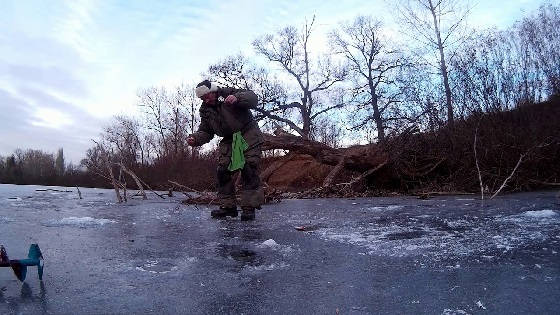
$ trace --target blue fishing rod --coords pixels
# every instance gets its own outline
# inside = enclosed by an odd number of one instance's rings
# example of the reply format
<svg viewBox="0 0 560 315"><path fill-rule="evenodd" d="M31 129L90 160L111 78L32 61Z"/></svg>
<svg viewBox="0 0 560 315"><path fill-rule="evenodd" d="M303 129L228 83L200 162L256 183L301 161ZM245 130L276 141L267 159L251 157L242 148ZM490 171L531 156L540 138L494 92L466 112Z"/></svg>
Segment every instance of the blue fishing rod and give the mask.
<svg viewBox="0 0 560 315"><path fill-rule="evenodd" d="M40 249L37 244L32 244L29 249L28 257L27 259L11 260L9 259L6 251L3 245L0 245L0 267L11 267L14 273L19 280L23 282L25 280L28 266L37 266L39 279L42 280L44 264L43 257Z"/></svg>

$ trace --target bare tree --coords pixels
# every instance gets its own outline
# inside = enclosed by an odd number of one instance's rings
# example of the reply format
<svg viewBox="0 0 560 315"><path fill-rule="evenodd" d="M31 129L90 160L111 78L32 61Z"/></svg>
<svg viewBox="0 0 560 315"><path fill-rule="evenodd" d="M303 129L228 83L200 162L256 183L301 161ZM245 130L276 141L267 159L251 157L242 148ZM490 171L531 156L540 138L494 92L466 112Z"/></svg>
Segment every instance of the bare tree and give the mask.
<svg viewBox="0 0 560 315"><path fill-rule="evenodd" d="M452 61L453 72L450 76L450 80L456 86L461 86L454 93L456 101L465 116L475 112L492 112L511 109L520 105L540 102L560 92L560 66L560 56L558 42L560 42L560 8L552 6L542 6L536 14L531 15L507 29L502 31L492 30L477 32L475 38L465 45Z"/></svg>
<svg viewBox="0 0 560 315"><path fill-rule="evenodd" d="M366 16L358 16L353 22L341 24L340 28L331 32L330 37L336 53L342 54L348 62L356 83L354 91L357 101L358 108L366 108L368 113L357 127L362 127L367 125L369 121L373 120L376 126L378 139L382 143L385 139L385 125L389 118L386 113L392 105L398 104L402 93L396 85L395 71L407 64L402 54L389 43L382 35L382 23Z"/></svg>
<svg viewBox="0 0 560 315"><path fill-rule="evenodd" d="M536 60L543 72L545 77L549 95L560 95L560 6L556 6L550 4L543 4L539 9L536 15L530 16L525 18L518 27L523 35L523 39L530 45Z"/></svg>
<svg viewBox="0 0 560 315"><path fill-rule="evenodd" d="M255 110L257 120L264 120L263 127L272 131L277 126L285 126L297 131L301 129L298 125L296 120L292 119L293 109L299 104L287 104L287 94L286 90L279 80L273 76L265 69L256 65L245 56L241 54L227 57L226 58L210 66L205 76L221 85L241 89L249 89L255 92L259 100L259 104Z"/></svg>
<svg viewBox="0 0 560 315"><path fill-rule="evenodd" d="M333 102L325 98L321 98L320 94L330 89L338 83L342 82L347 76L347 69L336 65L328 54L316 59L312 56L309 43L313 29L315 18L309 23L305 23L302 30L292 27L286 27L274 34L269 34L256 39L253 43L255 50L274 64L280 65L284 73L295 82L297 92L295 93L301 102L292 102L283 106L283 110L296 109L298 113L296 119L284 121L304 139L310 139L313 122L321 115L344 106L344 104Z"/></svg>
<svg viewBox="0 0 560 315"><path fill-rule="evenodd" d="M142 166L146 164L146 150L147 144L142 141L140 125L135 119L122 116L115 116L112 124L104 128L104 130L101 136L106 142L114 146L120 157L120 160L130 167L135 167L139 162Z"/></svg>
<svg viewBox="0 0 560 315"><path fill-rule="evenodd" d="M194 89L191 85L183 84L176 88L175 92L175 96L177 103L179 107L184 113L184 121L185 125L183 126L186 136L195 132L197 127L200 120L199 113L198 113L201 102L195 95ZM197 149L198 148L189 146L191 151L191 156L193 159L196 157ZM187 139L182 139L185 141Z"/></svg>
<svg viewBox="0 0 560 315"><path fill-rule="evenodd" d="M158 154L158 158L164 158L176 161L187 156L190 152L186 140L189 134L193 132L198 120L198 109L200 102L194 95L194 88L183 84L171 90L164 88L150 88L141 90L138 94L139 99L138 104L144 115L146 129L154 135L149 143L151 143Z"/></svg>
<svg viewBox="0 0 560 315"><path fill-rule="evenodd" d="M438 60L435 67L437 68L442 80L445 94L448 124L452 127L454 122L454 114L452 96L452 92L449 80L449 71L448 66L449 60L453 58L455 51L456 44L464 40L464 35L460 33L464 28L465 23L470 11L469 5L464 0L401 0L398 4L398 8L404 23L414 34L413 38L432 50L437 52Z"/></svg>
<svg viewBox="0 0 560 315"><path fill-rule="evenodd" d="M167 102L168 102L166 89L151 87L149 88L140 90L138 93L139 101L138 105L139 105L145 115L146 121L145 121L147 129L153 132L157 135L159 157L166 156L169 152L167 140L168 128L165 123L166 116L165 107Z"/></svg>

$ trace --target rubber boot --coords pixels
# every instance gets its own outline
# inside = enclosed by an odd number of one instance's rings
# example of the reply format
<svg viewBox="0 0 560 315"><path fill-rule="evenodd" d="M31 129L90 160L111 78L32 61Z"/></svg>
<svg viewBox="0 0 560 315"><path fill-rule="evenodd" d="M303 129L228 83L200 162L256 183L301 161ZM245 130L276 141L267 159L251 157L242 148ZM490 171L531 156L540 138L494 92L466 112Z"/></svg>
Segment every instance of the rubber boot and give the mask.
<svg viewBox="0 0 560 315"><path fill-rule="evenodd" d="M220 207L219 209L211 211L211 217L214 218L224 218L228 216L233 217L237 217L238 214L237 207Z"/></svg>
<svg viewBox="0 0 560 315"><path fill-rule="evenodd" d="M255 208L251 207L242 207L241 217L241 221L251 221L255 219Z"/></svg>

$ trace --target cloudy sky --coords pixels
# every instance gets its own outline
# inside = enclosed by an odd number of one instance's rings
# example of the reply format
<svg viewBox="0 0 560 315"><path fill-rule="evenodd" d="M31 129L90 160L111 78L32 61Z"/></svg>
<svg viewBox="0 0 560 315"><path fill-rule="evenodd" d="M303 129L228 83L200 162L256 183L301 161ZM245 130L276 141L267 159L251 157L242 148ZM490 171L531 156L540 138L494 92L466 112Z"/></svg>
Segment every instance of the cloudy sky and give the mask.
<svg viewBox="0 0 560 315"><path fill-rule="evenodd" d="M191 84L196 83L207 66L227 56L241 51L252 55L251 42L260 35L274 31L286 25L300 25L315 14L318 32L326 33L341 21L348 20L359 14L370 14L390 24L394 13L385 0L335 0L290 1L272 0L137 1L70 0L64 1L0 0L3 15L0 19L0 124L0 155L7 155L17 148L32 148L52 152L63 146L68 161L78 163L99 133L114 114L130 114L135 112L136 93L139 88L154 86L174 86L183 82ZM537 0L481 0L475 7L470 18L470 25L477 28L509 26L516 20L537 8L541 2Z"/></svg>

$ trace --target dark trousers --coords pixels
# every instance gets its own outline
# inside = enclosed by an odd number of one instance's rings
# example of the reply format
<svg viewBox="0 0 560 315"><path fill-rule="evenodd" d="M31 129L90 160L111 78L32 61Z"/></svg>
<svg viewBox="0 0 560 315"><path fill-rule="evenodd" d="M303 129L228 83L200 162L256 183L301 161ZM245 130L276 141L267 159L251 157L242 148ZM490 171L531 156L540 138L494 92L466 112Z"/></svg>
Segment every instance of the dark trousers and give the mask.
<svg viewBox="0 0 560 315"><path fill-rule="evenodd" d="M264 195L259 174L259 167L261 152L260 145L249 147L244 153L246 161L244 167L240 170L242 187L241 190L240 206L256 208L261 206L264 202ZM217 172L217 189L219 202L222 207L233 207L237 205L235 193L235 184L233 180L234 172L229 171L228 167L231 160L231 142L223 142L220 145L220 157Z"/></svg>

